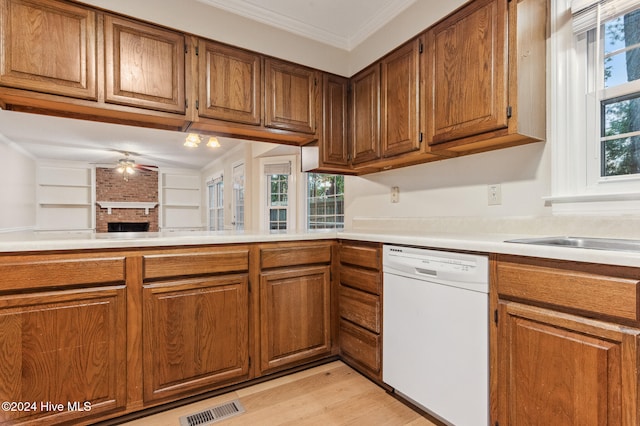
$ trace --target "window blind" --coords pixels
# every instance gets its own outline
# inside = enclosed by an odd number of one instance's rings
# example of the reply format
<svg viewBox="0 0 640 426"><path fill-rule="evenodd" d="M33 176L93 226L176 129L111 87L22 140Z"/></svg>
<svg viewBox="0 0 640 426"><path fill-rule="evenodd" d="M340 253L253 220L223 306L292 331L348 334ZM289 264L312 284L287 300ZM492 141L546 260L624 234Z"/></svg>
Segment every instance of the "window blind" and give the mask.
<svg viewBox="0 0 640 426"><path fill-rule="evenodd" d="M291 175L291 161L286 163L266 164L264 166L264 175Z"/></svg>
<svg viewBox="0 0 640 426"><path fill-rule="evenodd" d="M576 35L590 30L599 26L599 22L603 22L624 14L640 6L640 0L572 0L571 5L571 12L573 16L573 30Z"/></svg>

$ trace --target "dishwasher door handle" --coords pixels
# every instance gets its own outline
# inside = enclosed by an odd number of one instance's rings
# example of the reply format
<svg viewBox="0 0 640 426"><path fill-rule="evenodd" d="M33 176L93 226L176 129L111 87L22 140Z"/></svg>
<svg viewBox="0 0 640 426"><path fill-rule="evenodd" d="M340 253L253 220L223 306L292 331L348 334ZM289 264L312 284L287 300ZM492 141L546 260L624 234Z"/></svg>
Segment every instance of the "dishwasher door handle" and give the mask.
<svg viewBox="0 0 640 426"><path fill-rule="evenodd" d="M419 268L417 267L415 268L416 274L425 275L427 275L433 277L437 277L438 273L437 271L429 269Z"/></svg>

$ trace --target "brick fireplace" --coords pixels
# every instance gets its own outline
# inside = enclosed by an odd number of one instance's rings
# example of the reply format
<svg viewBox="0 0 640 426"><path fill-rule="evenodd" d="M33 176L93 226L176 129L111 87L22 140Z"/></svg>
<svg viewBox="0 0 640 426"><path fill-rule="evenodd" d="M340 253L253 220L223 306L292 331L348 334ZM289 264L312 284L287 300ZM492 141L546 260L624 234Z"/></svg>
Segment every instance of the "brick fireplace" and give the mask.
<svg viewBox="0 0 640 426"><path fill-rule="evenodd" d="M128 181L124 180L122 175L112 168L96 168L96 199L98 203L102 202L123 203L146 203L158 203L158 173L154 171L136 170L134 175L130 176ZM96 208L96 232L109 232L109 223L130 224L137 224L148 223L148 232L158 232L158 207L150 208L101 208L99 204Z"/></svg>

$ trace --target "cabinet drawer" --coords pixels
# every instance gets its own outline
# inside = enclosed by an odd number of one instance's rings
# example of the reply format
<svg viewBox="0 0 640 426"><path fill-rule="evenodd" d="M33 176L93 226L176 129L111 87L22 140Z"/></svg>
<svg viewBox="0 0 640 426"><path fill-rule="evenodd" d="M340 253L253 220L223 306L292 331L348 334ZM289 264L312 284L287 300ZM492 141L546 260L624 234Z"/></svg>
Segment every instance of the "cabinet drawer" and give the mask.
<svg viewBox="0 0 640 426"><path fill-rule="evenodd" d="M340 324L340 340L341 354L350 359L362 365L376 373L380 372L381 366L380 336L341 319Z"/></svg>
<svg viewBox="0 0 640 426"><path fill-rule="evenodd" d="M353 245L347 244L343 244L340 249L340 263L353 265L371 269L380 270L380 250L378 246Z"/></svg>
<svg viewBox="0 0 640 426"><path fill-rule="evenodd" d="M147 255L143 256L144 266L143 280L172 277L235 272L240 272L248 270L248 263L249 255L248 249L243 248L232 250L221 250L202 252L187 252L179 253Z"/></svg>
<svg viewBox="0 0 640 426"><path fill-rule="evenodd" d="M500 261L497 267L497 287L500 296L541 302L578 310L636 321L640 319L638 309L638 280L630 277L603 275L612 272L614 268L601 265L603 276L595 272L594 264L581 268L577 263L575 269L560 269L548 266L544 262L542 267L528 263L524 264Z"/></svg>
<svg viewBox="0 0 640 426"><path fill-rule="evenodd" d="M330 263L331 259L331 244L313 244L311 245L292 245L269 247L264 247L260 250L261 268L266 269L280 267L294 266L316 264Z"/></svg>
<svg viewBox="0 0 640 426"><path fill-rule="evenodd" d="M381 294L382 287L381 282L382 284L380 273L368 270L365 270L344 265L341 265L340 272L340 282L345 285L378 295Z"/></svg>
<svg viewBox="0 0 640 426"><path fill-rule="evenodd" d="M379 297L371 294L349 288L350 287L340 286L340 316L373 332L379 333L381 328L380 302Z"/></svg>
<svg viewBox="0 0 640 426"><path fill-rule="evenodd" d="M0 260L0 291L54 287L71 286L85 284L124 283L125 279L125 257L93 258L79 258L74 258L69 256L57 257L47 256L10 258Z"/></svg>

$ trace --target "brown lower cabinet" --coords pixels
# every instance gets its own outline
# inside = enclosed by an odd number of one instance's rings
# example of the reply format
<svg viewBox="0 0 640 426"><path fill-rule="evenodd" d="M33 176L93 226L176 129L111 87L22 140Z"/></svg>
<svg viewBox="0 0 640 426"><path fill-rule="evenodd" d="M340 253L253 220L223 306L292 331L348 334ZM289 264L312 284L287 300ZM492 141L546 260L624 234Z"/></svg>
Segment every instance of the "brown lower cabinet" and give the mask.
<svg viewBox="0 0 640 426"><path fill-rule="evenodd" d="M499 299L495 319L493 353L492 385L497 392L497 399L492 402L492 424L509 425L521 424L560 425L637 425L640 420L637 408L639 377L639 353L640 320L637 302L640 291L638 269L501 256L498 262L495 282Z"/></svg>
<svg viewBox="0 0 640 426"><path fill-rule="evenodd" d="M382 386L382 275L380 243L323 240L162 248L0 254L0 402L9 402L0 413L0 424L50 425L63 423L90 424L248 381L337 356ZM640 269L635 268L492 254L490 305L494 312L490 334L491 424L637 425L640 379Z"/></svg>
<svg viewBox="0 0 640 426"><path fill-rule="evenodd" d="M340 279L339 302L340 354L343 360L356 369L378 383L382 383L382 291L381 250L380 244L374 243L343 241L340 246Z"/></svg>
<svg viewBox="0 0 640 426"><path fill-rule="evenodd" d="M333 298L331 271L332 252L334 244L322 242L305 243L281 243L260 246L259 309L260 373L265 374L331 355L334 351L334 339L332 333Z"/></svg>

